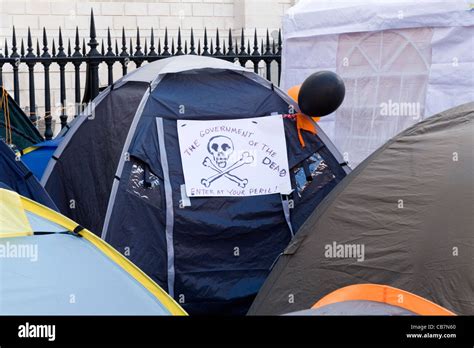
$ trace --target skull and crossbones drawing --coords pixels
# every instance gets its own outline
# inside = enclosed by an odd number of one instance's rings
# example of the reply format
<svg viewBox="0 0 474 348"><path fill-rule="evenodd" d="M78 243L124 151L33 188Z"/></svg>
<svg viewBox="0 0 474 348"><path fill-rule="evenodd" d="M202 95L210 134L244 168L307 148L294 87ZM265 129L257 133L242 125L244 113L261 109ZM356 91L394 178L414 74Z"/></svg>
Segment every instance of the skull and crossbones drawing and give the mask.
<svg viewBox="0 0 474 348"><path fill-rule="evenodd" d="M202 164L216 172L216 174L201 180L201 184L207 188L216 180L222 177L224 177L236 183L240 188L245 188L248 183L248 179L242 179L230 173L240 167L247 164L253 163L254 159L249 152L244 152L238 161L228 166L228 162L230 157L234 151L234 145L231 139L226 136L218 135L220 136L215 136L210 139L208 145L208 151L212 156L212 161L210 157L205 157Z"/></svg>

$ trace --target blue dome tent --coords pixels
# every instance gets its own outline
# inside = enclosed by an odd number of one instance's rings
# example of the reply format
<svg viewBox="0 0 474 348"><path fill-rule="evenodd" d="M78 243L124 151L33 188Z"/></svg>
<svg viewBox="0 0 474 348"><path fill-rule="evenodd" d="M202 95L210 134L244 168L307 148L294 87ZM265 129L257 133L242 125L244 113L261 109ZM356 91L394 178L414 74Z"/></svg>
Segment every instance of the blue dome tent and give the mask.
<svg viewBox="0 0 474 348"><path fill-rule="evenodd" d="M40 180L49 161L53 155L62 139L61 137L57 137L57 138L50 140L45 141L32 146L25 149L21 151L22 155L22 160L30 169L38 180Z"/></svg>
<svg viewBox="0 0 474 348"><path fill-rule="evenodd" d="M182 308L155 283L134 265L109 245L93 234L55 211L11 191L0 188L0 248L6 257L0 258L1 279L0 286L0 315L186 315ZM16 257L7 257L15 253Z"/></svg>
<svg viewBox="0 0 474 348"><path fill-rule="evenodd" d="M28 147L20 151L22 156L22 160L33 173L40 182L44 172L48 164L70 128L74 126L74 124L79 119L75 118L61 130L54 139L43 141L36 144Z"/></svg>
<svg viewBox="0 0 474 348"><path fill-rule="evenodd" d="M3 183L2 187L7 188L48 207L52 209L57 210L56 206L53 202L48 194L27 166L24 165L20 159L19 153L15 153L10 147L1 140L0 141L0 183Z"/></svg>
<svg viewBox="0 0 474 348"><path fill-rule="evenodd" d="M221 60L207 57L181 56L160 60L146 65L125 76L100 94L68 132L46 168L42 181L62 212L98 234L134 262L181 304L191 314L245 314L276 259L316 206L346 175L348 169L341 156L316 124L316 134L302 132L305 147L300 143L295 119L291 117L291 111L299 108L289 97L270 82L243 67ZM185 154L190 138L187 134L195 134L202 139L201 145L189 144L189 151L199 154L188 161ZM259 151L245 150L243 139L247 139L246 146L260 144ZM267 138L275 143L279 150L275 151L264 144ZM220 186L243 196L214 188ZM198 191L192 188L192 180L197 181ZM71 198L77 203L72 210L69 204Z"/></svg>

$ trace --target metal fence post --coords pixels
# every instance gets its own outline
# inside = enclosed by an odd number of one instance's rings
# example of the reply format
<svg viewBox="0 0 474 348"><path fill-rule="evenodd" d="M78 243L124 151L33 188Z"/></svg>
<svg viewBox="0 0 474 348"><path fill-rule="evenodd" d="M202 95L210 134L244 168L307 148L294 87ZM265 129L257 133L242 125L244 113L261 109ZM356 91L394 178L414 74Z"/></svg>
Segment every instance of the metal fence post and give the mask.
<svg viewBox="0 0 474 348"><path fill-rule="evenodd" d="M50 80L49 69L51 62L51 55L48 53L46 28L43 28L43 53L40 58L44 58L42 63L44 67L44 79L45 101L45 114L44 118L45 122L45 137L47 140L52 139L53 135L52 126L51 103L50 88Z"/></svg>
<svg viewBox="0 0 474 348"><path fill-rule="evenodd" d="M29 117L32 122L36 125L37 120L35 104L35 85L34 70L35 62L28 60L27 62L29 78L29 110L30 112ZM26 58L33 58L35 57L32 40L31 34L30 27L28 27L27 51Z"/></svg>
<svg viewBox="0 0 474 348"><path fill-rule="evenodd" d="M88 66L90 77L89 81L90 95L90 100L93 100L99 93L99 67L101 56L100 52L97 49L98 43L96 39L96 33L93 9L91 9L90 35L90 39L88 45L90 49L87 55L89 59L88 60Z"/></svg>
<svg viewBox="0 0 474 348"><path fill-rule="evenodd" d="M64 128L67 124L66 103L66 88L65 71L65 67L67 63L67 56L64 50L61 28L59 28L58 54L57 55L58 60L58 64L60 68L60 97L61 109L60 118L61 128Z"/></svg>

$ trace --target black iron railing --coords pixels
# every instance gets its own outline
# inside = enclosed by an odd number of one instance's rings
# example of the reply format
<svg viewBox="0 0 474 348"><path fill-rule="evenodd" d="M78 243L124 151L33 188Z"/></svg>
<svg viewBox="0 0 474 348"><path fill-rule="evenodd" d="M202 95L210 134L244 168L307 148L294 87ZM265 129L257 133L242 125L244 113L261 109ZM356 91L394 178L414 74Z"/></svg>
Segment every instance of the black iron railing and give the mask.
<svg viewBox="0 0 474 348"><path fill-rule="evenodd" d="M44 137L50 140L53 136L51 106L50 66L56 63L59 67L59 87L61 104L60 119L61 127L65 127L69 117L76 116L81 110L83 105L99 94L99 65L103 63L107 64L107 82L110 86L114 81L113 65L118 62L122 68L122 76L127 74L129 62L133 61L138 68L144 63L183 54L209 56L233 62L239 62L242 66L253 65L254 71L258 74L260 66L264 66L264 75L268 80L272 80L271 64L276 63L278 84L281 71L281 55L282 43L280 30L276 40L270 38L268 29L264 38L259 38L256 29L252 39L245 37L243 28L239 39L234 39L231 30L222 38L218 28L212 38L205 28L203 38L196 39L192 28L189 39L182 39L181 30L178 29L176 38L170 38L166 29L163 37L156 38L153 29L150 30L150 43L145 38L144 47L141 46L140 29L137 28L134 48L130 37L128 46L124 28L122 31L122 37L113 41L108 28L106 42L102 41L100 45L97 39L94 17L91 9L90 30L88 41L89 50L86 50L86 40L79 37L79 31L77 26L73 46L70 39L65 45L60 27L58 34L58 48L53 38L50 52L47 31L43 27L42 48L37 38L35 48L29 28L26 40L26 50L23 38L19 48L14 26L12 32L11 47L5 39L4 51L0 53L0 85L3 85L3 66L12 65L14 100L27 111L31 120L36 124L40 118L44 118ZM67 115L66 98L66 67L69 63L74 67L74 115ZM38 73L44 74L44 113L40 116L36 108L35 77ZM29 99L25 106L20 99L20 67L22 63L28 67ZM81 97L81 64L87 65L84 93ZM35 65L43 66L43 72L35 71Z"/></svg>

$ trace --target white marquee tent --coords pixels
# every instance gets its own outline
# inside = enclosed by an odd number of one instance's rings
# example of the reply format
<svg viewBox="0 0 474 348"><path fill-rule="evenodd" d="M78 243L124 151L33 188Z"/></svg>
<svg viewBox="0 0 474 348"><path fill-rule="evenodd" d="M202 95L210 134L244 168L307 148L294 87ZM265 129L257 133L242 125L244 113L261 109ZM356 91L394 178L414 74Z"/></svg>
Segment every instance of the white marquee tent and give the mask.
<svg viewBox="0 0 474 348"><path fill-rule="evenodd" d="M379 1L359 0L300 0L296 5L289 9L283 20L282 88L286 89L303 82L305 78L315 71L328 70L336 72L341 75L346 85L346 99L339 109L331 115L321 119L320 124L349 162L353 168L390 138L418 121L452 107L474 100L474 1L460 0L420 0L416 1L390 0Z"/></svg>

